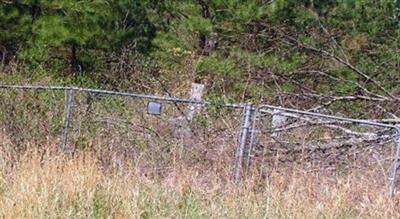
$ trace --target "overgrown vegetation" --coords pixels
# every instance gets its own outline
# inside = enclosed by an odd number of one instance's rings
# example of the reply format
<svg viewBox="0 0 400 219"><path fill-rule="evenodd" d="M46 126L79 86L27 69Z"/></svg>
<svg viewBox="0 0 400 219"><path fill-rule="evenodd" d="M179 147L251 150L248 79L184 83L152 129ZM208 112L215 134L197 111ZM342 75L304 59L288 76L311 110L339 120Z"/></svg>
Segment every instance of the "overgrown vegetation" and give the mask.
<svg viewBox="0 0 400 219"><path fill-rule="evenodd" d="M15 84L51 84L70 85L185 97L192 82L206 85L206 97L212 104L188 124L193 133L187 137L179 123L180 110L188 107L164 103L163 116L151 117L145 112L147 101L82 93L76 94L67 155L58 153L62 138L65 97L63 92L20 91L2 90L0 94L0 217L97 218L111 217L172 218L398 218L398 196L389 200L387 194L387 181L392 155L388 142L393 137L389 130L366 129L347 124L319 123L313 119L300 121L277 138L271 137L271 118L266 116L262 120L260 134L254 149L254 167L240 186L233 184L232 170L240 127L240 111L222 109L220 105L225 101L265 103L393 123L398 122L400 95L400 0L245 0L171 0L167 1L145 0L50 1L46 0L0 0L0 83ZM378 134L363 142L363 131Z"/></svg>
<svg viewBox="0 0 400 219"><path fill-rule="evenodd" d="M109 218L269 218L399 218L398 199L389 199L386 194L386 188L381 184L383 180L377 168L342 176L338 176L334 179L329 176L300 171L293 168L274 173L264 182L260 182L258 177L244 183L239 187L232 182L223 180L211 169L206 175L198 174L196 170L177 164L167 177L160 180L155 180L143 175L133 166L106 172L101 167L98 160L90 153L80 153L73 157L62 157L36 151L31 151L24 155L17 165L10 166L6 163L1 163L0 180L0 216L7 218Z"/></svg>
<svg viewBox="0 0 400 219"><path fill-rule="evenodd" d="M312 0L299 1L287 0L261 1L257 0L237 1L204 0L170 1L82 1L78 3L63 1L12 1L2 0L0 10L0 49L2 67L1 80L12 83L25 82L73 84L126 90L181 93L189 82L200 82L206 84L209 96L218 96L223 99L242 101L250 99L301 108L338 111L355 116L372 116L376 118L386 118L396 114L399 75L400 1L394 0L373 1L337 0L322 1Z"/></svg>

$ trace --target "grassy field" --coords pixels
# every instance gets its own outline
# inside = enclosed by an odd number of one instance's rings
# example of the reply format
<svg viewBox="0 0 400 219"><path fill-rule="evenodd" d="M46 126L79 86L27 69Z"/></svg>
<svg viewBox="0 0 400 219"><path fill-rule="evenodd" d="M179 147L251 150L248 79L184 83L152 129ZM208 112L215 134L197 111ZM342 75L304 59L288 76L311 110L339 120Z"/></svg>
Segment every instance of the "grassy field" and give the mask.
<svg viewBox="0 0 400 219"><path fill-rule="evenodd" d="M134 166L127 166L104 170L95 156L90 153L78 153L74 155L57 155L50 152L28 151L16 161L10 162L5 159L1 161L0 176L0 217L5 218L399 218L399 197L388 199L386 185L382 184L385 180L376 172L354 172L336 177L297 170L293 168L275 172L263 180L256 177L249 179L239 187L229 180L224 180L211 170L201 174L194 168L188 168L183 165L176 164L169 174L161 178L151 178L142 173Z"/></svg>

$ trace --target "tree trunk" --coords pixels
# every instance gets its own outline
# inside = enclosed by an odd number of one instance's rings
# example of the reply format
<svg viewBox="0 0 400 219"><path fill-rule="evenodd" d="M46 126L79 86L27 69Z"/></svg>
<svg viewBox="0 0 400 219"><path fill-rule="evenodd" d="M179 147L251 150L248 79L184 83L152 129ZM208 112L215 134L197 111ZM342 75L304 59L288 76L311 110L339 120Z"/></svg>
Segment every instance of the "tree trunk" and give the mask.
<svg viewBox="0 0 400 219"><path fill-rule="evenodd" d="M41 6L38 4L34 4L30 6L31 17L31 21L33 24L35 20L40 16L41 12Z"/></svg>
<svg viewBox="0 0 400 219"><path fill-rule="evenodd" d="M82 67L80 63L79 62L77 55L77 49L75 44L72 44L71 49L71 55L70 62L71 70L74 72L82 72Z"/></svg>
<svg viewBox="0 0 400 219"><path fill-rule="evenodd" d="M209 44L209 39L207 35L203 33L200 33L199 47L201 55L203 55L208 56L210 53L209 49L207 49ZM210 17L210 9L208 6L208 0L200 0L198 1L200 5L202 10L202 14L203 18L209 19Z"/></svg>

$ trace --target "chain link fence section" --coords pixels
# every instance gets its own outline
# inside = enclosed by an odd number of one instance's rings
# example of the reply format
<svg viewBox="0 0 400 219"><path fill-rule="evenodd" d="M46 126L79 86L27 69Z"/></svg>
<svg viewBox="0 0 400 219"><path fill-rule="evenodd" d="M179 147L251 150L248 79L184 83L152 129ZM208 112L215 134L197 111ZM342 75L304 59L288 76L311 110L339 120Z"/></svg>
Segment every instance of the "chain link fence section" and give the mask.
<svg viewBox="0 0 400 219"><path fill-rule="evenodd" d="M22 121L30 125L19 124L13 132L20 133L20 145L45 145L42 139L54 139L51 144L58 145L63 152L72 154L78 151L90 151L96 153L103 167L107 169L124 165L134 165L138 171L149 176L164 176L174 169L185 167L193 168L200 173L210 171L222 177L230 176L239 139L240 125L243 110L241 105L227 104L215 104L199 102L183 99L89 89L61 87L13 87L19 89L2 89L2 107L8 113L1 120L1 126L9 130L12 126L7 122ZM34 141L28 133L31 128L38 130L49 130L36 136ZM54 94L57 98L27 98L29 94L38 94L46 95ZM40 115L25 105L33 103L41 108ZM24 113L24 117L13 116L15 108ZM12 100L16 98L8 97L8 93L21 96L18 102ZM5 131L11 136L17 136L9 131ZM195 107L197 112L193 115L192 111ZM50 105L47 101L53 101Z"/></svg>
<svg viewBox="0 0 400 219"><path fill-rule="evenodd" d="M221 107L209 105L203 105L198 113L190 120L187 115L189 107L193 104L184 102L165 100L154 100L150 99L120 96L112 96L94 93L80 92L75 95L73 119L70 129L70 138L67 150L83 150L87 148L94 150L105 167L121 164L133 161L138 170L157 176L166 174L174 167L184 164L188 166L202 166L198 171L214 170L214 172L226 173L231 165L234 151L238 142L238 133L241 115L241 109ZM151 105L158 107L158 112L152 112Z"/></svg>
<svg viewBox="0 0 400 219"><path fill-rule="evenodd" d="M0 93L0 136L2 141L0 142L2 153L8 153L22 151L29 149L29 145L46 145L58 147L61 143L61 139L63 128L63 117L64 111L63 107L65 100L63 91L53 90L28 90L6 89L2 89Z"/></svg>
<svg viewBox="0 0 400 219"><path fill-rule="evenodd" d="M396 143L395 139L399 137L396 126L379 123L373 121L352 119L272 106L266 105L255 109L253 123L253 139L249 145L248 160L247 167L252 174L262 178L266 178L275 171L286 171L289 176L294 169L318 176L329 175L334 179L341 174L359 174L363 177L367 177L371 180L375 180L374 184L390 188L390 195L394 195L394 189L397 182L395 173L398 168L398 155L395 155ZM366 183L362 179L358 183ZM392 157L397 157L394 163Z"/></svg>
<svg viewBox="0 0 400 219"><path fill-rule="evenodd" d="M366 120L351 119L268 105L254 106L250 104L215 104L184 99L93 89L55 86L9 85L0 85L0 135L2 142L2 154L14 154L28 150L30 145L57 148L66 153L74 153L78 151L88 151L96 153L102 165L106 169L127 165L134 165L139 172L148 176L159 177L168 176L172 170L183 168L195 169L200 174L211 172L223 178L231 175L238 184L247 176L259 179L267 179L269 175L277 171L302 170L319 174L338 174L358 171L375 180L377 184L390 187L390 195L394 195L397 182L400 162L399 126Z"/></svg>

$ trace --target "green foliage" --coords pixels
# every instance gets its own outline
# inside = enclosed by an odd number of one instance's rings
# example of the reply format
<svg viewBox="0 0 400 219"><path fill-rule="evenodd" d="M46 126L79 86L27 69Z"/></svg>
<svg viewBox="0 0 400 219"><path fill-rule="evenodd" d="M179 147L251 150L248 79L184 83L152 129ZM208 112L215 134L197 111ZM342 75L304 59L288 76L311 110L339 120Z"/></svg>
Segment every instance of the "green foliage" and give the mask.
<svg viewBox="0 0 400 219"><path fill-rule="evenodd" d="M145 52L149 49L151 40L154 35L155 30L153 26L146 17L146 2L138 1L117 1L109 0L70 2L72 1L55 1L40 0L36 1L6 2L0 9L0 25L4 31L1 31L0 44L5 46L10 50L21 50L18 54L22 58L29 61L33 64L41 64L45 62L51 63L55 59L68 60L70 65L82 65L80 59L81 53L88 53L87 55L93 57L100 50L106 51L111 50L117 50L128 45L134 45L137 50ZM89 59L89 63L95 61Z"/></svg>
<svg viewBox="0 0 400 219"><path fill-rule="evenodd" d="M200 59L197 65L197 69L196 69L199 74L204 74L212 72L213 73L219 76L227 78L233 78L240 79L241 74L234 61L234 60L225 58L216 54L214 54L214 55Z"/></svg>
<svg viewBox="0 0 400 219"><path fill-rule="evenodd" d="M399 79L395 72L398 65L399 28L397 15L400 7L398 1L386 0L377 2L372 0L359 1L347 0L306 0L302 1L286 0L276 0L266 4L258 1L225 1L211 0L209 1L172 1L166 4L169 13L168 28L159 30L154 42L158 49L152 53L161 67L170 70L168 74L174 74L177 68L195 72L195 78L208 83L212 80L210 95L222 94L231 98L259 98L266 95L276 96L278 92L297 95L304 93L315 93L327 95L371 95L362 91L360 85L374 93L385 95L382 89L394 90ZM171 56L176 49L190 52L190 55ZM366 80L362 74L375 78L377 83ZM300 105L309 100L305 98L298 101ZM186 63L194 63L190 67Z"/></svg>
<svg viewBox="0 0 400 219"><path fill-rule="evenodd" d="M400 0L361 0L278 0L265 2L256 0L220 0L124 1L106 0L73 2L69 1L28 0L24 1L3 1L0 10L0 54L6 56L1 61L6 64L16 55L16 60L25 62L35 73L25 77L46 78L42 73L56 75L55 72L75 72L75 74L47 79L63 84L74 84L85 86L119 88L137 90L142 86L151 91L154 77L160 77L175 88L175 80L192 80L201 82L207 85L209 95L219 95L235 100L256 99L269 94L272 102L282 92L299 105L309 106L314 99L299 97L304 94L363 96L386 95L398 92L397 85L400 79L398 72L400 60L399 52L400 38Z"/></svg>

